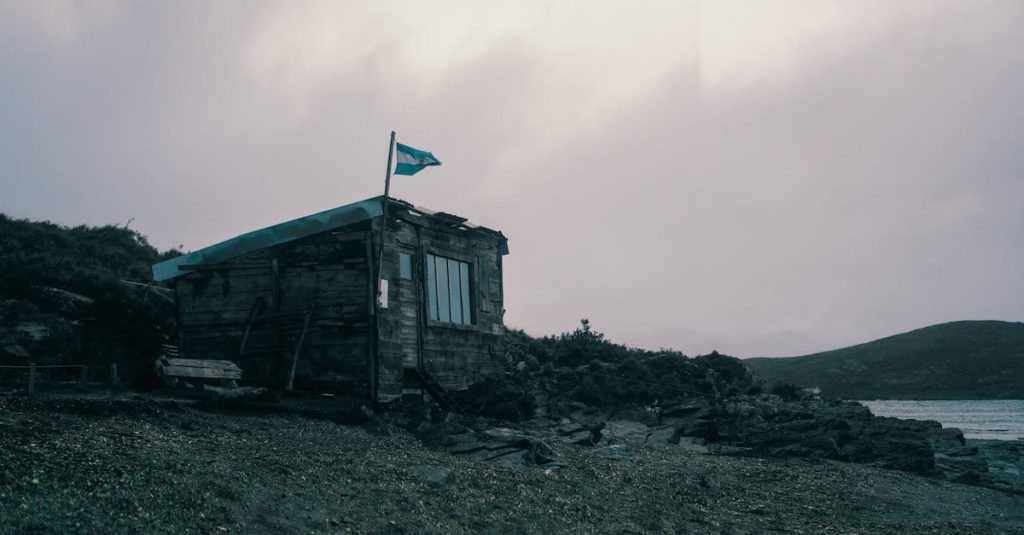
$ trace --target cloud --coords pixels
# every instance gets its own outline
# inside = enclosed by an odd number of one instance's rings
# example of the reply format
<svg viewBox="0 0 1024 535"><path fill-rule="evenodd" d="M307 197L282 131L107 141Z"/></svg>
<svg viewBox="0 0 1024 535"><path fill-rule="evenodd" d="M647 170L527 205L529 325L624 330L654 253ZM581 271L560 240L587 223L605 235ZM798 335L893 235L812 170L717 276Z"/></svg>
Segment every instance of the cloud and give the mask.
<svg viewBox="0 0 1024 535"><path fill-rule="evenodd" d="M507 323L540 335L570 329L583 316L614 339L649 347L674 346L690 353L713 349L747 356L809 352L854 343L939 321L986 317L1018 320L1024 312L1024 284L1016 273L1022 259L1022 120L1021 10L1008 3L675 2L518 4L501 7L473 2L392 4L247 2L210 4L116 3L99 12L61 3L5 4L0 21L0 91L0 211L71 224L121 222L131 219L159 245L198 248L252 229L380 193L388 132L439 155L445 166L394 183L396 196L467 217L510 235L512 253L506 260Z"/></svg>

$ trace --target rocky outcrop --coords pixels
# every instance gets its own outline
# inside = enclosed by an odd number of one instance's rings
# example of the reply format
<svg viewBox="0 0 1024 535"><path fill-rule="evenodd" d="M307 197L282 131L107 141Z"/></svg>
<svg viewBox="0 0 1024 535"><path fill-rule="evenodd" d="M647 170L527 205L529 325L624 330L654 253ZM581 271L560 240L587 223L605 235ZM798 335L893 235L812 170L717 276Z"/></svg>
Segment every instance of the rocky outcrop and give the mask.
<svg viewBox="0 0 1024 535"><path fill-rule="evenodd" d="M557 466L556 455L550 445L568 448L583 447L606 459L631 460L637 457L637 448L673 448L705 454L775 457L810 457L872 465L1014 492L1024 491L1024 443L989 441L966 441L959 429L944 428L936 422L877 417L861 404L815 397L789 402L773 395L736 396L718 403L698 398L689 403L670 406L606 410L575 403L565 415L556 417L540 416L516 423L489 421L477 418L463 425L454 416L439 424L421 426L420 437L452 453L523 468L530 465Z"/></svg>
<svg viewBox="0 0 1024 535"><path fill-rule="evenodd" d="M785 403L774 395L732 399L718 409L699 415L696 422L682 429L683 434L698 434L710 441L749 448L757 454L772 456L797 456L818 457L853 462L875 464L890 468L919 473L933 473L935 469L935 445L950 443L962 447L964 440L961 431L944 429L936 422L874 417L867 408L855 402L815 399Z"/></svg>
<svg viewBox="0 0 1024 535"><path fill-rule="evenodd" d="M948 479L958 482L994 488L1016 494L1024 494L1024 441L976 440L968 440L965 445L958 447L948 445L938 447L935 457L937 469Z"/></svg>
<svg viewBox="0 0 1024 535"><path fill-rule="evenodd" d="M484 461L494 462L518 468L523 468L530 465L548 466L555 465L556 453L543 440L520 431L504 427L486 427L476 430L449 420L438 424L423 424L417 430L420 437L426 442L456 455L464 456Z"/></svg>
<svg viewBox="0 0 1024 535"><path fill-rule="evenodd" d="M80 344L78 326L72 321L59 315L37 311L29 304L9 299L0 301L0 364L24 365L34 361L38 364L60 364L64 355L76 353Z"/></svg>

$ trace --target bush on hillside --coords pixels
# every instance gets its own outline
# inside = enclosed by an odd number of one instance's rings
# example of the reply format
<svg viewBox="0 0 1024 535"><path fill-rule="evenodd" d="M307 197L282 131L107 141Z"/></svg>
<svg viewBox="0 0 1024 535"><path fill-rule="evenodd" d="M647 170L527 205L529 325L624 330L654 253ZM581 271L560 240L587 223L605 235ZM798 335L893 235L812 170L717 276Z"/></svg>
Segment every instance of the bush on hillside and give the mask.
<svg viewBox="0 0 1024 535"><path fill-rule="evenodd" d="M509 331L508 342L516 370L524 375L523 381L543 386L551 398L561 397L593 406L619 407L677 403L692 398L716 398L760 391L764 386L738 359L716 353L688 359L682 352L667 350L651 351L627 347L608 340L603 333L594 330L585 318L577 330L557 336L533 338L521 331Z"/></svg>
<svg viewBox="0 0 1024 535"><path fill-rule="evenodd" d="M151 264L176 255L177 251L158 252L140 233L126 228L113 226L91 227L87 226L63 227L52 223L13 219L0 214L0 289L0 302L6 303L0 318L0 343L29 345L34 360L98 364L116 361L123 365L127 377L136 369L149 367L160 346L173 331L173 305L151 290L125 284L123 280L151 283ZM48 335L42 339L21 336L18 327L27 324L47 327Z"/></svg>

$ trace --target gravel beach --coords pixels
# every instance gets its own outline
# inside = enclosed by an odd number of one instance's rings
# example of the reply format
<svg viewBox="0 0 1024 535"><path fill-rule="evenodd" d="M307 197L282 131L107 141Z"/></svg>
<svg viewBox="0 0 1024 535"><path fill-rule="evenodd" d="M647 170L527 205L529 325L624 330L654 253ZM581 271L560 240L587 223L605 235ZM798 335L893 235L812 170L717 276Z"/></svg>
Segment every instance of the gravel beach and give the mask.
<svg viewBox="0 0 1024 535"><path fill-rule="evenodd" d="M677 448L636 448L632 459L609 458L584 447L558 446L557 468L516 468L465 458L426 448L411 434L381 417L362 425L349 425L293 414L229 414L203 409L195 404L134 395L80 399L0 397L0 533L286 533L401 532L471 533L488 532L837 532L916 533L921 532L1024 533L1024 497L868 466L813 459L758 459L700 454Z"/></svg>

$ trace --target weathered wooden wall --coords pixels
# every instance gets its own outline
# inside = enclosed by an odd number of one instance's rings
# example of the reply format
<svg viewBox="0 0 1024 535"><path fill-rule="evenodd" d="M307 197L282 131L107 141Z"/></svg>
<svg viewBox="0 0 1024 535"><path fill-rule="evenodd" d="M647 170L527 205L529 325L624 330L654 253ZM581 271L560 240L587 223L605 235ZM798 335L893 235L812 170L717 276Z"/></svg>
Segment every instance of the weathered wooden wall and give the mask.
<svg viewBox="0 0 1024 535"><path fill-rule="evenodd" d="M367 231L359 229L345 232L326 232L279 246L260 250L216 266L206 266L176 281L180 349L184 358L227 358L239 361L248 379L283 382L298 342L305 317L312 310L308 333L299 355L296 373L296 384L328 383L334 386L366 390L371 346L371 281L368 271L369 244ZM242 352L243 335L247 341Z"/></svg>
<svg viewBox="0 0 1024 535"><path fill-rule="evenodd" d="M192 266L196 271L175 280L181 356L185 358L237 360L245 372L244 378L283 385L307 314L312 310L310 326L298 360L295 385L327 385L374 393L378 401L388 401L402 396L404 370L422 367L447 389L462 389L488 376L499 376L503 371L503 301L501 252L504 238L491 230L463 228L449 218L414 214L399 204L394 205L385 239L383 275L389 282L389 308L373 313L380 218L341 229L329 230L277 246L265 248L217 265ZM427 320L424 264L429 253L471 264L473 325L463 325ZM413 279L400 278L399 252L410 254L413 259Z"/></svg>
<svg viewBox="0 0 1024 535"><path fill-rule="evenodd" d="M502 278L501 267L501 240L495 233L454 227L443 219L412 215L408 211L396 210L395 219L385 235L383 275L389 282L389 308L380 312L379 377L378 398L383 401L402 395L403 368L415 367L417 359L421 359L423 367L444 387L454 390L464 389L486 377L500 376L504 371ZM427 254L434 254L471 263L474 317L473 325L461 325L427 320L424 266ZM399 255L402 251L413 256L413 280L403 280L400 276ZM379 229L379 219L374 221L375 237Z"/></svg>

